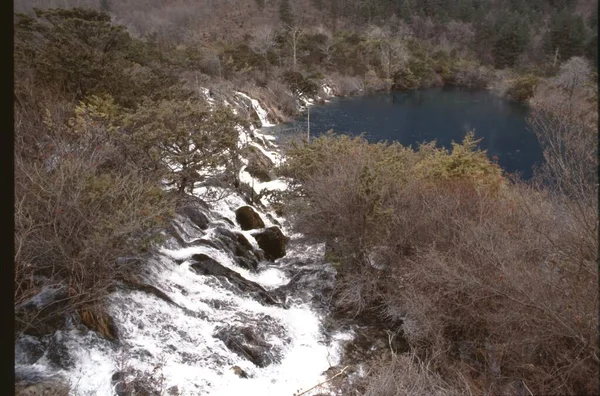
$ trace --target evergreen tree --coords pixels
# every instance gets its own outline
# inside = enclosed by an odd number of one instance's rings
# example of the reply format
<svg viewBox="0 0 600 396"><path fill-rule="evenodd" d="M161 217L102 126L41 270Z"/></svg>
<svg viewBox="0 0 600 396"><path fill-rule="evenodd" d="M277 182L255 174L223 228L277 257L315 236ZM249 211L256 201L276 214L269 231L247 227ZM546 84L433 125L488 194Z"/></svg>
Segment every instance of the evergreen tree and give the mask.
<svg viewBox="0 0 600 396"><path fill-rule="evenodd" d="M567 60L574 56L583 56L586 39L586 32L584 22L582 17L573 15L566 11L563 11L552 18L549 31L545 37L544 46L546 53L553 54L558 50L560 60Z"/></svg>
<svg viewBox="0 0 600 396"><path fill-rule="evenodd" d="M284 24L288 26L292 26L294 24L294 20L291 6L289 2L289 0L281 0L280 2L279 13L280 19Z"/></svg>
<svg viewBox="0 0 600 396"><path fill-rule="evenodd" d="M499 25L496 29L498 33L493 43L492 54L494 59L495 67L500 68L513 66L519 56L525 48L529 40L529 30L524 20L516 15L512 15L507 18L501 18Z"/></svg>

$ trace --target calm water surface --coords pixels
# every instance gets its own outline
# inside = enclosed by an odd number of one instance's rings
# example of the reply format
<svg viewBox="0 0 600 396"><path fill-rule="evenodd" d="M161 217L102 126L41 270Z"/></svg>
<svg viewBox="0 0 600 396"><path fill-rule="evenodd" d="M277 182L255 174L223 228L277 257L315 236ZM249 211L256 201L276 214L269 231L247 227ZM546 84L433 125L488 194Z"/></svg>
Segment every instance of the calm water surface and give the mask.
<svg viewBox="0 0 600 396"><path fill-rule="evenodd" d="M317 136L330 130L351 135L364 134L369 141L377 142L382 140L397 141L404 145L412 145L437 139L438 144L449 148L452 141L461 141L467 131L474 130L476 138L483 138L479 146L487 151L490 158L497 155L499 163L505 171L512 173L519 172L525 180L531 177L533 166L542 162L542 153L537 139L527 126L526 121L528 110L526 106L503 99L486 92L471 92L454 89L433 89L408 92L387 93L348 98L337 98L326 104L312 106L310 110L311 136ZM295 136L306 130L306 115L296 121L271 128L269 132L280 136L283 140Z"/></svg>

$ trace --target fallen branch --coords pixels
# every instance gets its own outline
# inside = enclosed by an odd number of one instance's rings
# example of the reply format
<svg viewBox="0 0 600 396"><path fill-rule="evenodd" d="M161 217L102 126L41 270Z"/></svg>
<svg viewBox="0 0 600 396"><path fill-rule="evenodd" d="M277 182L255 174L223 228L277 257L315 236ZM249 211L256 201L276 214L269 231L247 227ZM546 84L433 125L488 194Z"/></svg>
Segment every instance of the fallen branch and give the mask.
<svg viewBox="0 0 600 396"><path fill-rule="evenodd" d="M304 391L300 393L294 393L294 395L292 396L299 396L303 395L312 390L330 381L344 373L345 371L349 366L345 366L340 372L328 379Z"/></svg>

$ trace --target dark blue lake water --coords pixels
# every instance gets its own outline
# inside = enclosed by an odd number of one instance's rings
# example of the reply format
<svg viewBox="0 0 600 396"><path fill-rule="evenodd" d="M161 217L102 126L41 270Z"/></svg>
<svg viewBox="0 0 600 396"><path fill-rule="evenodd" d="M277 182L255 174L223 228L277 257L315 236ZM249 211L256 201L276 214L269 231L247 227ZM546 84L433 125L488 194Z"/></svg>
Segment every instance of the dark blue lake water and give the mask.
<svg viewBox="0 0 600 396"><path fill-rule="evenodd" d="M411 145L436 139L438 144L449 148L452 141L461 141L467 131L474 130L476 138L483 138L479 147L487 150L489 157L497 156L499 165L506 171L512 173L519 172L525 180L531 177L533 166L542 162L542 154L540 146L533 132L528 129L526 121L528 110L526 106L506 100L486 92L472 92L446 88L404 92L387 93L348 98L336 98L327 104L311 106L310 111L311 136L317 136L331 130L352 135L364 133L369 141L377 142L382 140L397 141L404 145ZM285 139L305 132L307 123L305 115L296 121L268 129L273 133Z"/></svg>

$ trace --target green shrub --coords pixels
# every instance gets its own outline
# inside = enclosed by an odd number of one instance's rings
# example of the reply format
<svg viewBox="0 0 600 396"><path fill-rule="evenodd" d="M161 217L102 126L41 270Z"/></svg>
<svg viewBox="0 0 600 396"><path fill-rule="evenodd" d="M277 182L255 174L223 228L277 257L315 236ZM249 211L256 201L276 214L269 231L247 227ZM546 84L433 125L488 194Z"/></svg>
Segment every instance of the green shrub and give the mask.
<svg viewBox="0 0 600 396"><path fill-rule="evenodd" d="M521 76L516 79L512 81L508 90L507 91L507 95L511 98L517 101L522 102L526 101L532 97L533 97L535 88L540 82L539 77L529 74L530 75Z"/></svg>
<svg viewBox="0 0 600 396"><path fill-rule="evenodd" d="M292 92L297 92L310 97L316 95L318 91L318 84L312 80L303 76L300 72L288 70L283 73L283 80L285 84L289 87Z"/></svg>

